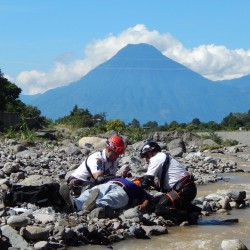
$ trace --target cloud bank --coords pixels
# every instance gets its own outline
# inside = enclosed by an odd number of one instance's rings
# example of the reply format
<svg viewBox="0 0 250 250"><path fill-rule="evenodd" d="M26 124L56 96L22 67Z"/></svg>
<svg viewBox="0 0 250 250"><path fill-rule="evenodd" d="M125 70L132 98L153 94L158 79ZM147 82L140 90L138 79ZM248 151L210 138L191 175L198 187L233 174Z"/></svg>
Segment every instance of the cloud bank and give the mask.
<svg viewBox="0 0 250 250"><path fill-rule="evenodd" d="M50 89L66 85L78 80L92 69L114 56L120 49L129 44L147 43L154 46L166 56L182 64L205 77L211 80L221 80L237 78L245 75L250 74L250 49L246 51L242 49L230 50L223 46L218 46L213 44L203 45L190 49L185 48L181 42L176 39L169 33L160 34L157 30L148 30L143 24L139 24L124 31L117 35L110 34L106 37L102 39L96 40L86 46L84 53L84 58L80 60L76 60L67 64L60 62L60 60L55 61L52 69L48 72L42 72L35 70L21 72L15 79L11 78L22 90L23 94L31 95L44 92Z"/></svg>

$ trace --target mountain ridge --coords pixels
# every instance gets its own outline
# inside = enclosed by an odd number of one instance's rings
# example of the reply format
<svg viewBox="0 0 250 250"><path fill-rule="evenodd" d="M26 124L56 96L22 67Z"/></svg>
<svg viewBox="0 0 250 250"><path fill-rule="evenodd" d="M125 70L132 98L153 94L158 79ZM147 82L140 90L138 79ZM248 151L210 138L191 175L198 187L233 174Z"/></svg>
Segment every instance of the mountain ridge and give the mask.
<svg viewBox="0 0 250 250"><path fill-rule="evenodd" d="M193 118L198 118L204 122L213 120L218 121L226 116L229 112L245 112L249 109L250 97L249 93L243 93L234 86L227 84L220 84L207 79L181 64L172 60L164 55L151 45L145 44L129 44L123 48L109 60L99 65L79 80L68 85L50 90L38 96L30 98L22 95L21 99L24 103L36 106L40 109L43 115L54 120L60 117L67 116L76 104L81 108L87 108L92 114L101 113L107 113L107 119L120 119L126 122L130 122L135 118L142 123L149 121L156 121L160 124L173 121L182 122L191 122Z"/></svg>

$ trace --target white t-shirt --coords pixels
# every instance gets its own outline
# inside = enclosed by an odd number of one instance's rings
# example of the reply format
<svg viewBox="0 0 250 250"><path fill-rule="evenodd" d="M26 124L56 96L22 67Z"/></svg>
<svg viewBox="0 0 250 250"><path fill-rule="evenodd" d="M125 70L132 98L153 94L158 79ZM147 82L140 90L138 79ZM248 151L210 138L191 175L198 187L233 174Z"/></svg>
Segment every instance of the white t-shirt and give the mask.
<svg viewBox="0 0 250 250"><path fill-rule="evenodd" d="M189 173L184 166L183 166L176 160L169 156L169 167L167 172L166 173L164 183L164 189L168 190L170 188L179 180L185 176L187 176ZM146 175L150 175L158 178L158 182L160 182L162 173L162 169L164 162L166 158L166 154L162 152L158 152L156 155L150 158L149 164Z"/></svg>
<svg viewBox="0 0 250 250"><path fill-rule="evenodd" d="M106 155L105 153L105 149L101 152L96 152L92 154L86 159L82 162L82 163L71 175L79 179L84 181L88 181L94 184L94 180L91 175L87 169L85 163L87 159L87 164L93 174L96 173L101 173L104 175L114 175L115 177L117 170L118 166L118 162L117 160L113 163L107 161Z"/></svg>

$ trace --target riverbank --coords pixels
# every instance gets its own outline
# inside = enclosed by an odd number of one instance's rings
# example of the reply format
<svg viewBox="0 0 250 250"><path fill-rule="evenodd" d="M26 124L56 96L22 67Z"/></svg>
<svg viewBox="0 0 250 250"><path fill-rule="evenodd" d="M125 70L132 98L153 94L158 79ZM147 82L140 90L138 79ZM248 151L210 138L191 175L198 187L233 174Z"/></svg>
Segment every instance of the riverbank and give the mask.
<svg viewBox="0 0 250 250"><path fill-rule="evenodd" d="M41 209L33 204L25 203L18 208L5 207L1 204L0 208L1 218L1 232L4 237L9 239L13 247L24 246L28 249L38 249L42 245L46 250L55 248L66 249L70 246L75 246L79 249L92 247L91 244L114 245L123 245L128 250L126 242L133 240L133 245L139 239L151 239L152 243L163 237L170 241L169 233L174 234L178 231L179 225L174 226L172 221L166 218L158 217L153 214L140 214L136 208L129 209L122 212L118 218L104 218L99 211L93 211L87 215L80 212L68 213L64 211L56 211L49 207ZM224 179L224 174L249 175L249 148L243 145L212 151L207 150L203 152L199 149L198 139L191 135L176 133L163 133L150 134L150 138L157 138L157 140L165 150L182 162L195 177L197 186L207 188L207 193L197 197L196 204L201 207L204 214L215 214L223 208L225 213L231 211L241 213L243 207L248 208L249 204L248 188L243 186L234 186L225 188L224 193L219 196L215 194L210 185L217 185L222 187L223 183L227 183L228 179ZM70 136L61 141L54 141L38 142L32 146L28 146L13 140L7 140L0 143L1 164L0 175L0 184L3 189L10 182L23 185L39 185L56 182L64 179L68 172L76 168L89 153L94 150L99 150L98 146L103 139L96 137L96 144L82 148L74 140L74 136ZM133 177L140 175L145 171L145 163L139 156L139 148L145 143L141 141L134 144L128 144L125 156L120 159L120 171L126 168L130 168ZM227 195L231 197L229 202L224 199ZM183 225L193 227L186 221ZM181 139L185 137L185 146ZM243 190L247 195L240 195ZM232 197L231 187L235 196ZM235 156L235 160L230 158Z"/></svg>
<svg viewBox="0 0 250 250"><path fill-rule="evenodd" d="M246 131L236 131L228 132L222 131L224 132L219 131L215 133L224 140L228 139L235 140L239 141L242 145L243 144L250 146L250 132ZM208 136L208 133L206 132L202 133L197 133L198 135L207 134Z"/></svg>

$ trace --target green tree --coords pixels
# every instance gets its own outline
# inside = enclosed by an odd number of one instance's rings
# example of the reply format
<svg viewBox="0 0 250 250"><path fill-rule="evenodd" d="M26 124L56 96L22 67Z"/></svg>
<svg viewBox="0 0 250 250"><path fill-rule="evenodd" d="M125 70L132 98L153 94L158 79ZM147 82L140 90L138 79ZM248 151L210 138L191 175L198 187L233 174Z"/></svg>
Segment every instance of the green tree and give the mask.
<svg viewBox="0 0 250 250"><path fill-rule="evenodd" d="M144 127L149 127L150 129L154 129L158 127L158 123L155 121L149 121L142 126Z"/></svg>
<svg viewBox="0 0 250 250"><path fill-rule="evenodd" d="M192 132L190 131L194 131L197 130L198 126L192 123L191 123L186 126L186 130Z"/></svg>
<svg viewBox="0 0 250 250"><path fill-rule="evenodd" d="M104 111L103 113L97 114L96 113L93 117L94 124L99 126L100 125L101 125L106 122L106 114Z"/></svg>
<svg viewBox="0 0 250 250"><path fill-rule="evenodd" d="M128 124L128 126L130 126L134 128L140 128L140 122L136 119L134 118L131 123Z"/></svg>
<svg viewBox="0 0 250 250"><path fill-rule="evenodd" d="M12 83L7 79L5 78L0 69L0 111L3 112L3 111L10 112L19 112L23 109L25 105L19 100L18 99L21 92L21 88L17 87L16 85Z"/></svg>
<svg viewBox="0 0 250 250"><path fill-rule="evenodd" d="M173 121L168 125L168 129L172 131L177 129L179 126L178 122L177 121Z"/></svg>
<svg viewBox="0 0 250 250"><path fill-rule="evenodd" d="M199 119L198 118L194 118L191 123L194 125L195 125L199 126L201 123Z"/></svg>
<svg viewBox="0 0 250 250"><path fill-rule="evenodd" d="M80 115L80 108L79 110L78 105L75 105L70 113L70 116L76 116Z"/></svg>
<svg viewBox="0 0 250 250"><path fill-rule="evenodd" d="M204 125L207 129L213 131L217 131L221 129L221 126L217 123L213 121L210 121Z"/></svg>
<svg viewBox="0 0 250 250"><path fill-rule="evenodd" d="M232 113L231 113L223 119L221 123L221 126L226 129L232 130L236 130L237 129L241 126L242 126L242 124L238 118Z"/></svg>
<svg viewBox="0 0 250 250"><path fill-rule="evenodd" d="M75 105L70 113L70 115L59 118L56 121L56 123L65 124L73 126L75 128L93 127L93 126L97 125L100 127L105 121L106 114L105 113L97 114L93 116L88 109L79 108L77 105Z"/></svg>
<svg viewBox="0 0 250 250"><path fill-rule="evenodd" d="M25 118L30 118L35 119L36 122L38 127L42 127L47 126L51 123L53 122L49 120L46 117L41 115L41 111L36 107L30 105L26 105L22 113L22 116Z"/></svg>
<svg viewBox="0 0 250 250"><path fill-rule="evenodd" d="M51 121L50 121L45 117L41 115L41 111L36 107L29 105L26 106L24 103L19 100L19 96L22 90L13 83L12 83L7 79L5 78L0 69L0 111L3 112L17 112L21 114L22 118L31 118L35 120L36 126L40 127L48 125Z"/></svg>

